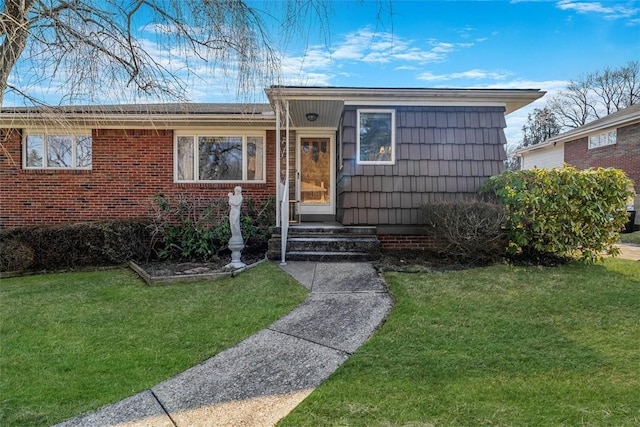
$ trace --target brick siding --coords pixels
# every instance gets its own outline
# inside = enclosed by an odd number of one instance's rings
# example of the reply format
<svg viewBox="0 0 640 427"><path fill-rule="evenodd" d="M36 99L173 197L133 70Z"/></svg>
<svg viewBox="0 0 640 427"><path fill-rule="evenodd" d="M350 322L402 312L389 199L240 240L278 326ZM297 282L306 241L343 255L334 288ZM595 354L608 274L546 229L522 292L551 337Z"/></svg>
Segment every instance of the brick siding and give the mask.
<svg viewBox="0 0 640 427"><path fill-rule="evenodd" d="M565 162L579 169L585 169L593 167L613 167L623 170L634 183L636 191L640 191L640 124L623 127L617 129L617 140L616 144L592 149L588 149L588 138L583 138L565 143Z"/></svg>
<svg viewBox="0 0 640 427"><path fill-rule="evenodd" d="M436 242L432 236L422 235L409 235L387 234L378 234L377 236L382 250L420 250L433 249L437 248Z"/></svg>
<svg viewBox="0 0 640 427"><path fill-rule="evenodd" d="M172 197L177 195L200 196L209 198L226 197L236 184L206 184L174 183L173 172L173 131L144 129L123 130L117 129L94 129L92 133L93 141L93 163L91 171L27 170L22 169L21 130L3 130L5 152L0 153L0 176L2 183L0 191L0 228L30 225L110 219L139 218L148 216L154 194L162 194ZM241 183L244 197L260 202L275 194L275 132L269 130L266 134L266 183L254 184Z"/></svg>

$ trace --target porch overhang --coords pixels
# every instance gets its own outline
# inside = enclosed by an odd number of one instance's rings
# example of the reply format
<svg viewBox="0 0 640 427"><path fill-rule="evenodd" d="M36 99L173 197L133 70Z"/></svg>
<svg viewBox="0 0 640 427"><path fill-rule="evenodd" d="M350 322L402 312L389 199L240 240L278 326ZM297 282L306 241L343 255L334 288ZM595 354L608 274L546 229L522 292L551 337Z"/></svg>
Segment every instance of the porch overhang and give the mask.
<svg viewBox="0 0 640 427"><path fill-rule="evenodd" d="M265 91L273 107L278 102L289 102L291 110L298 109L299 113L297 117L298 121L306 127L310 125L305 122L307 113L317 113L320 121L320 114L313 110L323 107L333 108L333 119L341 113L342 108L337 108L345 105L392 106L500 106L505 108L505 115L513 112L544 96L545 92L538 89L464 89L396 88L313 87L286 86L272 86ZM292 123L297 124L292 115Z"/></svg>

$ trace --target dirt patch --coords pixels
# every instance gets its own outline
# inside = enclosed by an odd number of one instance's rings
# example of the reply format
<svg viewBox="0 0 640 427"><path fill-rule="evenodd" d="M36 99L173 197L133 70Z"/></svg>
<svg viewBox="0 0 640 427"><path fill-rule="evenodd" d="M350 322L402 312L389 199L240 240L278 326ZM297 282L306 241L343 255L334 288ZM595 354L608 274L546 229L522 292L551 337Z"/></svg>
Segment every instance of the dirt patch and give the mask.
<svg viewBox="0 0 640 427"><path fill-rule="evenodd" d="M378 270L385 271L410 272L420 273L423 272L436 272L461 270L481 265L487 265L487 262L464 262L458 259L447 257L435 252L429 251L414 250L410 251L383 251L381 259L375 262L374 265Z"/></svg>
<svg viewBox="0 0 640 427"><path fill-rule="evenodd" d="M436 253L425 251L383 251L381 258L373 263L378 270L385 271L414 272L431 272L460 270L476 266L477 264L462 263L458 260L444 257ZM138 264L148 275L154 277L187 276L216 273L226 271L224 267L231 261L230 252L207 262L175 261L161 261ZM251 265L265 259L266 251L252 251L242 255L241 261L248 265Z"/></svg>
<svg viewBox="0 0 640 427"><path fill-rule="evenodd" d="M226 271L225 266L231 262L231 254L222 253L220 257L205 262L187 261L173 261L169 260L157 261L146 263L138 263L137 265L145 271L149 276L154 277L187 276L216 273ZM241 261L249 266L265 259L266 251L250 251L252 252L242 253Z"/></svg>

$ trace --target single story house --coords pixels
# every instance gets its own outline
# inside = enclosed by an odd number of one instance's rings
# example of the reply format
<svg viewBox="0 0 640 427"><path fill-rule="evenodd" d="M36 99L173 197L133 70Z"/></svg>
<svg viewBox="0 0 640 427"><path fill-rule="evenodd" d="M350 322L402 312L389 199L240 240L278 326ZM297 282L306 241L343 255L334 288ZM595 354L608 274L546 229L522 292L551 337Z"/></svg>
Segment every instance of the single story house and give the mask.
<svg viewBox="0 0 640 427"><path fill-rule="evenodd" d="M345 226L374 226L383 246L418 247L426 242L419 231L422 221L421 206L428 202L474 196L485 179L504 171L505 116L545 95L538 89L453 89L272 86L266 89L269 104L160 104L41 107L4 107L0 112L0 128L3 145L0 155L0 228L63 222L142 217L148 214L151 200L155 194L222 197L239 184L245 197L262 200L276 194L278 223L288 228L289 211L304 222L336 222Z"/></svg>
<svg viewBox="0 0 640 427"><path fill-rule="evenodd" d="M520 149L516 153L521 159L521 169L564 167L565 163L580 169L586 169L594 167L611 167L623 170L629 178L633 181L636 192L640 194L640 104L636 104L602 118L548 139L542 143ZM637 195L634 202L634 210L640 210L640 195ZM636 225L640 225L640 217L636 215Z"/></svg>

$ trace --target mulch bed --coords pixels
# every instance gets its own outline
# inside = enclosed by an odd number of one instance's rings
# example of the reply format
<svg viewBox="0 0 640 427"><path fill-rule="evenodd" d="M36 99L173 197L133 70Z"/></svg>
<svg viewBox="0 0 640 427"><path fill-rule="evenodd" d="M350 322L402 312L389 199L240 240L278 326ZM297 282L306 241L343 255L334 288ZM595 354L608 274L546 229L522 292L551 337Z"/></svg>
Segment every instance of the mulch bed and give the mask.
<svg viewBox="0 0 640 427"><path fill-rule="evenodd" d="M156 277L163 277L188 275L207 274L227 271L223 268L231 262L231 254L222 253L220 257L215 258L205 262L185 261L174 261L168 260L136 264L145 271L149 276ZM251 265L265 259L265 251L254 251L241 254L241 261L247 265Z"/></svg>
<svg viewBox="0 0 640 427"><path fill-rule="evenodd" d="M376 268L381 271L422 272L432 272L458 270L469 268L471 265L460 263L459 261L445 258L437 254L427 251L384 251L381 258L373 263ZM150 276L162 277L218 273L225 271L224 267L231 261L230 253L205 262L169 261L161 261L137 264ZM241 261L248 265L252 265L265 259L265 251L242 252Z"/></svg>

